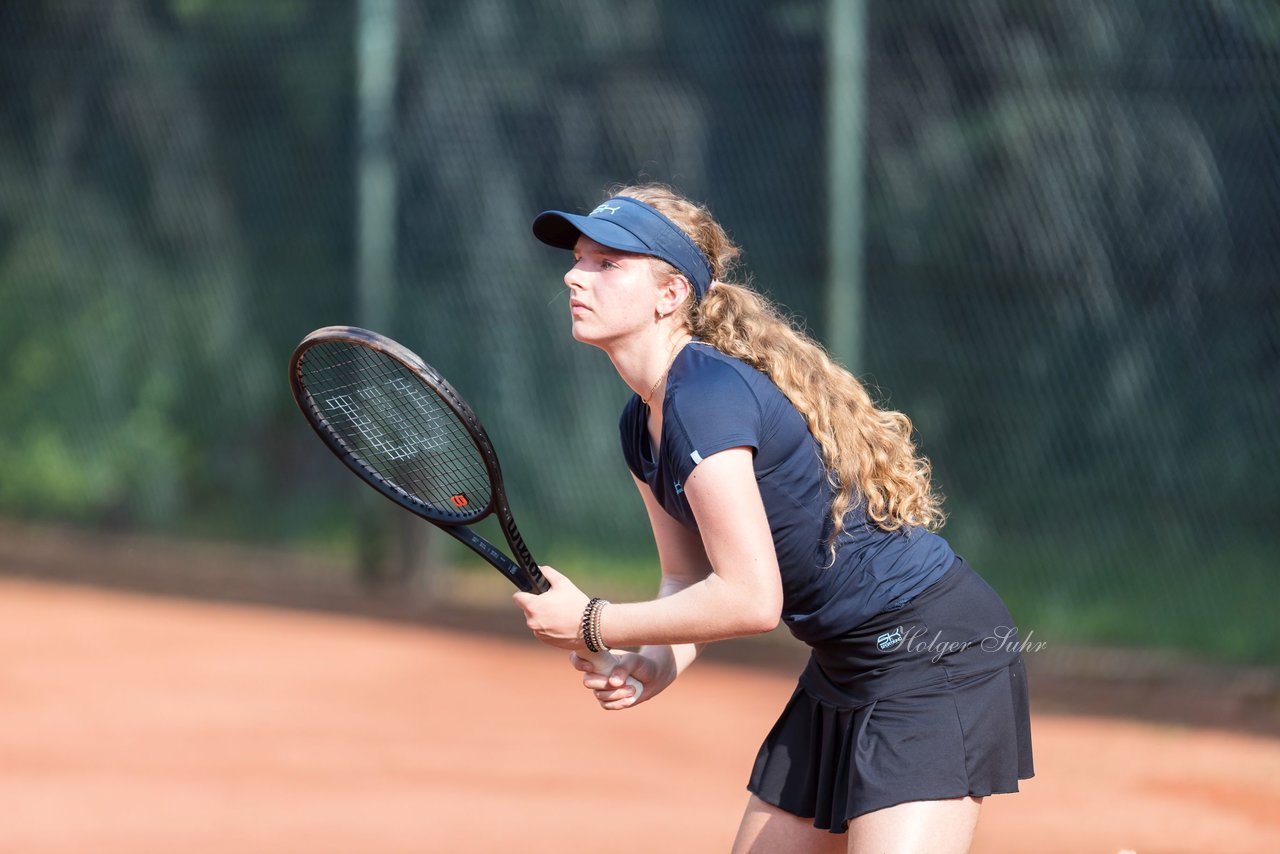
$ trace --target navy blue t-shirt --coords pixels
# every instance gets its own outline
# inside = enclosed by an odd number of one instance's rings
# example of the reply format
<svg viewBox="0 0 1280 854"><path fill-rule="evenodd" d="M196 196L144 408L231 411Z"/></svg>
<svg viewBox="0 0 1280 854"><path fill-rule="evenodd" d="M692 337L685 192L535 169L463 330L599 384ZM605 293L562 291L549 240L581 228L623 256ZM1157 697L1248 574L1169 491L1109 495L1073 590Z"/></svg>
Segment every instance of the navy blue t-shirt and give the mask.
<svg viewBox="0 0 1280 854"><path fill-rule="evenodd" d="M619 424L625 460L635 476L647 483L665 510L686 527L696 531L698 525L683 493L683 484L700 461L722 450L743 446L753 449L755 474L771 529L784 590L783 619L797 639L811 643L838 637L879 613L901 606L942 576L956 558L946 540L922 528L886 532L869 521L860 503L849 511L837 542L836 560L832 564L826 543L832 527L829 513L835 491L827 479L818 446L801 415L766 375L700 341L691 342L677 355L669 370L660 447L654 450L647 431L648 408L634 395L624 408Z"/></svg>

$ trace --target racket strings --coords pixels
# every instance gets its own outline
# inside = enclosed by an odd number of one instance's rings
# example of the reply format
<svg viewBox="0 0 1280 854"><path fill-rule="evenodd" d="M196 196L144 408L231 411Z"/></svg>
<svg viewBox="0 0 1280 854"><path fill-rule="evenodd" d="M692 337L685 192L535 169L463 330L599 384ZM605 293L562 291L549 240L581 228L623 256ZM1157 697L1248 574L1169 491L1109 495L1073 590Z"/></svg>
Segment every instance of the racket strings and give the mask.
<svg viewBox="0 0 1280 854"><path fill-rule="evenodd" d="M490 481L483 458L468 430L434 390L397 360L363 345L341 342L325 342L308 349L299 363L299 377L310 398L314 416L357 462L389 486L442 518L464 523L482 517L492 501Z"/></svg>

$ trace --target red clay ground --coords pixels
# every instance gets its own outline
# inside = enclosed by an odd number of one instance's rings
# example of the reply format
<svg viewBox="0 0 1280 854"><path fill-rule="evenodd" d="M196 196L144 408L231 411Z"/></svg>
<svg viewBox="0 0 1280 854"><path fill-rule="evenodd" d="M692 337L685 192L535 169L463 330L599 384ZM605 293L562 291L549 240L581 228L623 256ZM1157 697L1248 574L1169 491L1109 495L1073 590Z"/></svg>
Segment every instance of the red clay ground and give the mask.
<svg viewBox="0 0 1280 854"><path fill-rule="evenodd" d="M96 590L0 577L0 852L354 852L711 852L727 850L745 797L743 785L760 738L790 694L790 675L702 661L660 700L628 713L599 712L561 655L530 640L492 638L368 620ZM974 852L1280 852L1280 739L1037 712L1034 733L1038 776L1018 795L988 799Z"/></svg>

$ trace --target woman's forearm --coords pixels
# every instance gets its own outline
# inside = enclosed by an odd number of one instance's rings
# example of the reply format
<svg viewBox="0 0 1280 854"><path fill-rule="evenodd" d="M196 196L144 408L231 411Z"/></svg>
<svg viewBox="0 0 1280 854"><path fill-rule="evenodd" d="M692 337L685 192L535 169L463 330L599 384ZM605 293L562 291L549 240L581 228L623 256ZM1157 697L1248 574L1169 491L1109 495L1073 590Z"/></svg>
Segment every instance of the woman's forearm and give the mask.
<svg viewBox="0 0 1280 854"><path fill-rule="evenodd" d="M651 645L692 645L768 632L778 624L779 613L767 596L759 596L748 586L731 584L714 573L705 578L647 602L612 604L605 608L602 617L602 638L610 646L627 647ZM676 653L675 663L680 670L698 655L697 649Z"/></svg>
<svg viewBox="0 0 1280 854"><path fill-rule="evenodd" d="M681 644L667 644L647 645L640 648L640 653L649 657L669 668L672 678L679 676L700 655L705 644L697 643L685 643ZM659 599L667 597L686 588L697 581L665 575L658 594Z"/></svg>

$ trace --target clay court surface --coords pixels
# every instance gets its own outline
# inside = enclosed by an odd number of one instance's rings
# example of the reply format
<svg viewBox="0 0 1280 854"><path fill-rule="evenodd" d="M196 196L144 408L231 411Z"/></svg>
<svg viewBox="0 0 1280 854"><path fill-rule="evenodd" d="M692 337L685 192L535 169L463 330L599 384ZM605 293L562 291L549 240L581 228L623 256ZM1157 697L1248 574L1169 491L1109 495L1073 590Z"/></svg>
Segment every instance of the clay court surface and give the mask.
<svg viewBox="0 0 1280 854"><path fill-rule="evenodd" d="M622 714L598 711L560 654L526 639L256 606L204 602L0 576L0 852L665 852L726 852L745 798L743 787L758 742L788 697L794 680L785 672L703 660L656 702ZM1037 712L1034 733L1038 776L1018 795L988 799L974 849L978 852L1280 852L1280 740L1231 732Z"/></svg>

